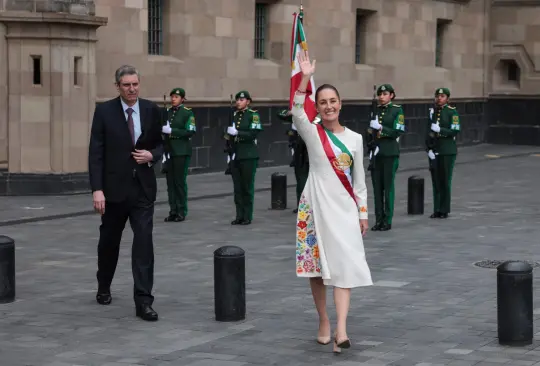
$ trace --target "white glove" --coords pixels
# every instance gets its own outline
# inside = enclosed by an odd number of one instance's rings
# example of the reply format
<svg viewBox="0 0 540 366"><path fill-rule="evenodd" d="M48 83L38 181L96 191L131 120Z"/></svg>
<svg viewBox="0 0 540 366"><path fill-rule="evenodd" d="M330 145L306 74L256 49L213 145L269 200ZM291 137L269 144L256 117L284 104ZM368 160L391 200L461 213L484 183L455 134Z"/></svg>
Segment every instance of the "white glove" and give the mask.
<svg viewBox="0 0 540 366"><path fill-rule="evenodd" d="M434 112L434 108L430 108L429 110L430 114L430 119L432 119Z"/></svg>
<svg viewBox="0 0 540 366"><path fill-rule="evenodd" d="M294 123L292 123L291 129L295 131L297 131L297 129Z"/></svg>
<svg viewBox="0 0 540 366"><path fill-rule="evenodd" d="M231 126L230 125L227 129L227 133L230 135L235 136L239 133L238 132L236 128L237 127Z"/></svg>
<svg viewBox="0 0 540 366"><path fill-rule="evenodd" d="M370 127L376 130L380 130L382 126L381 125L378 121L378 117L376 117L376 119L370 121Z"/></svg>
<svg viewBox="0 0 540 366"><path fill-rule="evenodd" d="M441 132L440 131L440 126L434 123L432 123L431 126L431 130L437 133Z"/></svg>
<svg viewBox="0 0 540 366"><path fill-rule="evenodd" d="M171 134L171 130L172 132L169 121L167 121L167 125L162 127L162 133L167 134Z"/></svg>
<svg viewBox="0 0 540 366"><path fill-rule="evenodd" d="M429 150L428 155L429 159L433 160L435 159L435 155L432 150Z"/></svg>

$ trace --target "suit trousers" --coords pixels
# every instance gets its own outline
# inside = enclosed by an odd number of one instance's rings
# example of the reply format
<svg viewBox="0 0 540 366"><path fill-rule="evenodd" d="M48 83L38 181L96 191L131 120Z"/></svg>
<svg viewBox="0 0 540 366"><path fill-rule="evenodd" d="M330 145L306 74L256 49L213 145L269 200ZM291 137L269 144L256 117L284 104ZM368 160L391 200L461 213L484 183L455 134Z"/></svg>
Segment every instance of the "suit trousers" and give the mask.
<svg viewBox="0 0 540 366"><path fill-rule="evenodd" d="M154 299L152 294L154 271L153 228L154 202L148 199L139 181L136 177L131 180L131 186L125 188L129 190L128 198L121 202L106 202L105 211L101 218L100 233L98 248L98 267L97 276L99 292L109 291L116 270L119 254L121 238L128 218L134 235L132 245L131 257L132 271L134 282L134 300L136 305L148 304L152 305Z"/></svg>

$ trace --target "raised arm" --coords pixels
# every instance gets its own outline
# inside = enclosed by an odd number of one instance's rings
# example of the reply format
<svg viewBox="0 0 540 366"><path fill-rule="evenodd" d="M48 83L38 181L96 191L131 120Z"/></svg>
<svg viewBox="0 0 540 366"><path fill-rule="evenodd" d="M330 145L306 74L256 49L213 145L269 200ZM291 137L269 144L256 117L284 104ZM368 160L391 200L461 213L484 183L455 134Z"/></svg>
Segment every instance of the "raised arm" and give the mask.
<svg viewBox="0 0 540 366"><path fill-rule="evenodd" d="M293 125L296 129L298 133L308 145L313 138L317 138L316 129L316 125L311 123L304 109L304 105L306 94L297 93L294 97L293 102L292 115L292 119Z"/></svg>
<svg viewBox="0 0 540 366"><path fill-rule="evenodd" d="M356 199L359 212L359 219L368 219L367 200L367 189L365 181L365 174L363 162L363 140L362 135L359 135L357 143L357 147L353 157L354 161L353 170L353 188L354 194Z"/></svg>
<svg viewBox="0 0 540 366"><path fill-rule="evenodd" d="M307 87L315 70L316 61L311 62L307 51L301 51L298 56L299 65L302 73L302 78L297 91L294 95L292 113L293 119L293 124L304 141L308 144L316 137L316 125L311 123L304 109Z"/></svg>

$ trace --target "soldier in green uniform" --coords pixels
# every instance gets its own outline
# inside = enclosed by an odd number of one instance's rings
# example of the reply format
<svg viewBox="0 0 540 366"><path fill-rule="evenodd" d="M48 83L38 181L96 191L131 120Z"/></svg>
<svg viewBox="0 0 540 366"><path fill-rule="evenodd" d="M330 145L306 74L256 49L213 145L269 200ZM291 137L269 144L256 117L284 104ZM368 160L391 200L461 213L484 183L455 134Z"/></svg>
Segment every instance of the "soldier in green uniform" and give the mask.
<svg viewBox="0 0 540 366"><path fill-rule="evenodd" d="M167 187L170 209L169 216L165 218L165 222L179 222L184 221L188 213L187 200L187 180L188 170L192 153L192 144L191 139L196 131L195 118L191 108L185 107L183 104L185 100L185 90L181 88L175 88L170 92L171 103L172 107L167 110L167 120L162 129L164 135L165 151L168 158L166 162L166 171Z"/></svg>
<svg viewBox="0 0 540 366"><path fill-rule="evenodd" d="M378 132L378 145L379 149L375 158L375 168L371 174L374 192L374 196L376 223L371 229L375 231L386 231L391 229L394 208L395 186L394 188L395 175L399 165L399 158L400 154L399 143L399 138L405 131L404 113L400 105L395 104L392 102L395 97L394 88L389 84L382 84L377 90L377 95L379 103L378 108L378 113L375 120L370 121L370 127Z"/></svg>
<svg viewBox="0 0 540 366"><path fill-rule="evenodd" d="M451 195L451 186L453 170L457 154L456 137L460 131L460 118L456 108L449 105L450 90L447 88L440 88L435 91L435 108L431 108L427 131L426 142L426 149L430 163L433 191L434 211L430 218L447 218L450 211Z"/></svg>
<svg viewBox="0 0 540 366"><path fill-rule="evenodd" d="M257 136L262 130L262 126L259 115L257 111L248 107L252 100L249 92L244 90L239 92L235 95L236 105L236 110L233 117L233 125L228 127L227 134L231 136L233 144L233 155L231 163L231 172L234 188L234 201L236 208L236 218L230 223L233 225L249 225L253 218L254 192L255 175L258 164L259 155L257 145Z"/></svg>

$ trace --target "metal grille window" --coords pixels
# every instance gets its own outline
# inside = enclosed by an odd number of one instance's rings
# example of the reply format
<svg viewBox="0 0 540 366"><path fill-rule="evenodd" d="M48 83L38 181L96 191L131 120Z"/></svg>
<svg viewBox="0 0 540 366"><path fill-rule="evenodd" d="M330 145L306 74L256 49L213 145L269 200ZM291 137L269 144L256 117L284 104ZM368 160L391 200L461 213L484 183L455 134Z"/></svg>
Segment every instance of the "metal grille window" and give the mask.
<svg viewBox="0 0 540 366"><path fill-rule="evenodd" d="M265 59L265 44L267 28L267 4L261 3L256 3L255 10L255 22L254 53L254 57L258 59Z"/></svg>
<svg viewBox="0 0 540 366"><path fill-rule="evenodd" d="M148 0L148 53L154 55L162 55L163 53L163 0Z"/></svg>
<svg viewBox="0 0 540 366"><path fill-rule="evenodd" d="M364 28L363 25L364 16L361 13L357 11L356 17L355 42L355 63L357 64L361 64L363 60L362 61L363 46L362 48Z"/></svg>
<svg viewBox="0 0 540 366"><path fill-rule="evenodd" d="M449 22L447 20L439 19L438 18L436 28L436 34L435 57L435 67L443 67L443 42L446 29Z"/></svg>

